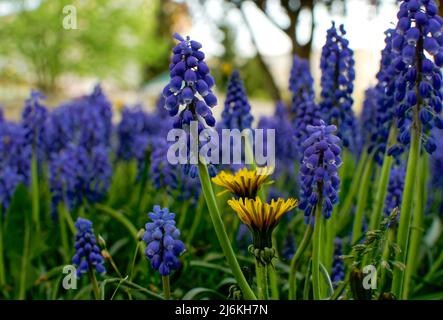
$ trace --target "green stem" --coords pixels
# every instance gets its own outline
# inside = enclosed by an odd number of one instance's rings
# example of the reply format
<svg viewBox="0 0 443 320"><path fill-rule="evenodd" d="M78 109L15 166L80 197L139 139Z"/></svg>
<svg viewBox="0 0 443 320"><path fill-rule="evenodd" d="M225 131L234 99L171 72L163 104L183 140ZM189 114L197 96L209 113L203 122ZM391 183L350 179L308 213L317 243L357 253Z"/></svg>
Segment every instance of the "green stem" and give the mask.
<svg viewBox="0 0 443 320"><path fill-rule="evenodd" d="M406 176L401 207L401 212L399 222L397 238L397 244L400 250L396 256L396 261L404 264L406 261L410 228L411 223L413 194L415 186L418 161L420 153L420 139L419 130L413 127L412 132L411 145L408 158ZM402 297L402 287L404 275L402 268L395 268L393 274L392 291L397 298Z"/></svg>
<svg viewBox="0 0 443 320"><path fill-rule="evenodd" d="M94 299L96 300L100 300L100 290L98 286L97 280L94 271L91 269L90 268L88 272L91 283L92 289L94 295Z"/></svg>
<svg viewBox="0 0 443 320"><path fill-rule="evenodd" d="M371 179L373 164L374 163L372 155L370 155L366 163L362 179L362 183L359 189L358 195L357 206L354 222L352 234L352 244L355 244L359 240L361 236L364 213L367 203L368 193Z"/></svg>
<svg viewBox="0 0 443 320"><path fill-rule="evenodd" d="M69 258L69 244L67 232L66 227L66 220L63 213L64 209L64 204L60 204L58 208L59 213L58 220L59 225L60 229L60 234L62 246L63 254L64 261L67 262Z"/></svg>
<svg viewBox="0 0 443 320"><path fill-rule="evenodd" d="M368 158L368 153L364 152L358 163L356 170L355 175L348 192L345 196L340 191L340 197L346 199L341 207L335 207L339 210L340 218L340 223L337 232L341 231L345 227L350 216L350 212L354 203L354 197L359 188L363 170ZM333 214L334 216L334 211Z"/></svg>
<svg viewBox="0 0 443 320"><path fill-rule="evenodd" d="M37 238L41 237L40 236L40 219L39 214L40 208L39 199L38 176L38 172L37 159L35 150L33 150L31 164L31 170L32 198L32 212L33 222L35 225Z"/></svg>
<svg viewBox="0 0 443 320"><path fill-rule="evenodd" d="M20 300L24 300L26 297L26 286L28 270L29 258L29 254L30 236L31 238L29 219L27 214L25 214L25 224L23 248L22 262L21 267L18 298Z"/></svg>
<svg viewBox="0 0 443 320"><path fill-rule="evenodd" d="M257 293L258 299L263 300L267 300L268 298L268 284L266 270L266 265L265 265L257 259L256 258L255 265L256 269L257 289Z"/></svg>
<svg viewBox="0 0 443 320"><path fill-rule="evenodd" d="M320 300L321 295L320 274L320 264L322 235L321 231L322 224L321 219L322 215L321 210L322 212L322 206L320 201L316 208L314 224L313 242L312 265L312 276L313 292L314 300Z"/></svg>
<svg viewBox="0 0 443 320"><path fill-rule="evenodd" d="M382 213L383 209L388 186L390 175L393 159L393 157L388 155L388 150L391 143L395 138L397 132L395 122L391 128L388 140L388 145L384 156L380 179L379 179L376 193L375 204L372 211L369 230L373 230L378 229L381 221Z"/></svg>
<svg viewBox="0 0 443 320"><path fill-rule="evenodd" d="M170 300L171 298L170 281L170 280L169 276L162 276L162 281L164 297L165 300Z"/></svg>
<svg viewBox="0 0 443 320"><path fill-rule="evenodd" d="M65 220L72 234L74 235L76 234L76 230L74 221L73 221L72 217L68 211L67 207L63 203L60 210L62 214L62 216L61 218Z"/></svg>
<svg viewBox="0 0 443 320"><path fill-rule="evenodd" d="M200 162L198 163L199 175L203 192L209 211L214 228L221 247L229 265L246 299L255 300L256 298L246 279L243 274L227 235L226 231L217 206L215 197L206 165Z"/></svg>
<svg viewBox="0 0 443 320"><path fill-rule="evenodd" d="M306 229L301 243L293 257L291 261L290 267L289 280L289 300L296 300L296 271L301 257L308 246L311 240L314 229L310 223Z"/></svg>
<svg viewBox="0 0 443 320"><path fill-rule="evenodd" d="M305 276L305 280L303 290L303 300L307 300L309 299L309 295L311 283L312 265L312 259L310 259L308 263L308 264Z"/></svg>
<svg viewBox="0 0 443 320"><path fill-rule="evenodd" d="M426 283L430 282L435 273L442 267L443 267L443 251L441 251L440 254L428 272L423 279L423 282L417 285L416 289L415 287L415 292L418 292Z"/></svg>
<svg viewBox="0 0 443 320"><path fill-rule="evenodd" d="M383 258L382 258L385 262L389 261L390 251L390 244L394 242L395 238L395 227L388 230L387 231L387 238L384 245L383 254ZM386 286L387 276L388 278L388 272L386 268L382 268L381 271L381 278L380 287L382 291L385 290Z"/></svg>
<svg viewBox="0 0 443 320"><path fill-rule="evenodd" d="M2 206L0 204L0 287L4 286L6 282L5 270L4 259L4 248L3 239L4 235L3 220Z"/></svg>
<svg viewBox="0 0 443 320"><path fill-rule="evenodd" d="M191 244L197 229L200 223L200 222L202 215L203 210L202 209L199 200L197 207L197 211L195 216L194 217L193 222L191 226L191 228L186 238L186 241L185 241L187 249L188 248L190 248Z"/></svg>
<svg viewBox="0 0 443 320"><path fill-rule="evenodd" d="M276 267L272 264L268 264L266 267L270 285L271 293L271 299L275 300L279 300L278 279L277 274L275 268Z"/></svg>
<svg viewBox="0 0 443 320"><path fill-rule="evenodd" d="M424 153L419 162L419 168L417 176L417 188L415 192L415 201L413 209L413 225L411 231L411 240L409 246L403 287L404 289L402 299L407 299L409 294L411 281L412 277L415 272L421 240L423 235L423 225L425 201L424 203L427 175L427 153Z"/></svg>

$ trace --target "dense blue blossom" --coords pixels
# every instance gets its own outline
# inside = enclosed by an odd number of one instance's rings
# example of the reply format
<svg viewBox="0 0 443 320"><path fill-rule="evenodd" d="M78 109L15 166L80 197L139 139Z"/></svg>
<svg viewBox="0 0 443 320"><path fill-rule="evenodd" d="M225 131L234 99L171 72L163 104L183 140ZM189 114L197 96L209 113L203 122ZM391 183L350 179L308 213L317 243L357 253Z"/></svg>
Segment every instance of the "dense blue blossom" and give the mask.
<svg viewBox="0 0 443 320"><path fill-rule="evenodd" d="M394 166L391 170L389 182L385 202L384 211L387 216L390 215L394 208L398 208L398 212L397 219L399 216L401 207L402 197L404 186L406 171L406 167L403 165Z"/></svg>
<svg viewBox="0 0 443 320"><path fill-rule="evenodd" d="M321 108L324 121L336 125L338 129L338 135L342 140L343 146L348 148L352 151L356 151L356 146L357 128L355 116L352 107L353 101L352 97L353 89L353 82L355 78L353 52L348 46L348 40L344 38L346 33L342 24L337 32L334 22L331 27L327 32L326 42L322 50L320 65L322 71L321 82Z"/></svg>
<svg viewBox="0 0 443 320"><path fill-rule="evenodd" d="M164 276L168 276L173 270L177 270L180 266L179 256L185 251L185 247L182 241L179 240L180 232L175 225L175 214L170 212L167 208L161 209L160 205L155 205L152 212L148 213L148 216L152 222L148 222L145 226L145 231L143 238L147 245L145 253L147 258L151 261L152 268L159 271L160 275Z"/></svg>
<svg viewBox="0 0 443 320"><path fill-rule="evenodd" d="M287 179L294 171L294 163L297 159L297 148L294 137L294 129L289 119L287 107L281 102L277 102L275 111L273 117L262 117L258 123L257 128L265 130L263 136L264 140L263 145L265 154L267 151L267 137L266 130L271 129L275 130L275 149L276 165L274 173L275 177L285 176Z"/></svg>
<svg viewBox="0 0 443 320"><path fill-rule="evenodd" d="M292 99L291 112L296 118L299 112L306 100L310 100L314 95L314 91L313 87L314 81L311 74L309 65L309 61L307 59L303 59L295 55L293 58L293 62L290 74L289 85L289 89L292 95Z"/></svg>
<svg viewBox="0 0 443 320"><path fill-rule="evenodd" d="M334 243L334 251L332 269L331 276L331 280L336 287L337 282L342 281L345 279L345 269L344 262L342 258L339 257L343 255L342 248L342 240L339 238L335 238Z"/></svg>
<svg viewBox="0 0 443 320"><path fill-rule="evenodd" d="M177 188L177 171L175 167L170 164L167 159L167 154L170 144L166 141L166 137L156 137L153 143L152 148L151 158L150 177L153 183L154 187L158 189L163 188L169 191Z"/></svg>
<svg viewBox="0 0 443 320"><path fill-rule="evenodd" d="M210 74L210 70L204 60L205 54L200 50L202 46L199 42L192 40L188 37L184 38L177 34L174 34L174 38L180 42L174 48L169 68L170 72L170 81L163 90L165 107L169 112L170 116L174 117L173 128L186 129L187 135L187 154L181 156L186 156L189 163L183 166L183 171L193 177L197 177L197 165L191 163L198 160L198 155L194 155L189 149L191 137L189 130L191 121L196 121L198 133L208 127L214 127L216 122L212 114L211 108L217 105L217 99L211 89L214 85L214 80ZM212 176L216 174L216 170L214 166L210 164L207 158L209 172Z"/></svg>
<svg viewBox="0 0 443 320"><path fill-rule="evenodd" d="M430 131L435 126L443 130L441 81L442 77L440 69L443 65L443 19L437 15L436 6L434 0L411 0L409 1L401 1L400 9L397 15L399 19L395 29L395 34L392 41L392 50L400 56L394 63L399 73L395 83L395 93L397 124L399 129L398 142L402 145L409 145L411 138L411 127L413 126L419 129L424 148L428 153L432 153L437 147Z"/></svg>
<svg viewBox="0 0 443 320"><path fill-rule="evenodd" d="M377 135L378 125L377 121L378 103L378 90L374 88L370 88L365 91L365 96L363 104L362 111L359 121L360 130L361 134L361 144L360 149L364 147L368 148L373 143L372 140L375 135Z"/></svg>
<svg viewBox="0 0 443 320"><path fill-rule="evenodd" d="M58 152L64 148L70 143L80 145L90 151L96 146L100 145L109 147L111 143L112 119L111 104L103 93L99 85L97 85L92 93L89 95L78 98L63 104L50 113L45 125L45 134L46 148L49 153Z"/></svg>
<svg viewBox="0 0 443 320"><path fill-rule="evenodd" d="M375 119L376 129L371 131L372 135L367 140L368 152L373 152L375 161L381 165L383 161L387 146L390 132L394 124L396 107L395 96L395 84L396 78L399 72L395 66L400 60L398 54L392 50L392 40L395 33L394 29L388 29L385 33L385 46L381 53L381 59L379 69L376 76L377 82L374 92L371 92L370 99L375 99L376 107ZM389 150L390 155L394 154L399 155L404 149L397 146Z"/></svg>
<svg viewBox="0 0 443 320"><path fill-rule="evenodd" d="M32 148L26 141L26 130L20 125L6 121L1 121L0 124L0 207L8 208L11 199L17 186L21 183L28 183L30 179L30 161L32 154Z"/></svg>
<svg viewBox="0 0 443 320"><path fill-rule="evenodd" d="M70 144L60 152L52 155L49 166L49 182L52 199L52 216L56 218L57 207L60 202L65 203L70 210L81 204L83 199L93 202L101 201L109 188L112 176L112 169L109 157L109 152L107 148L103 146L97 146L92 149L90 153L82 146Z"/></svg>
<svg viewBox="0 0 443 320"><path fill-rule="evenodd" d="M77 231L75 238L75 253L72 258L72 262L77 268L77 276L80 277L84 273L95 270L101 274L107 272L103 264L104 260L97 243L92 226L92 222L86 219L79 217L75 223Z"/></svg>
<svg viewBox="0 0 443 320"><path fill-rule="evenodd" d="M32 91L30 97L26 100L24 108L22 114L22 125L26 132L25 134L26 138L26 143L32 146L32 147L37 153L38 160L43 160L45 150L44 145L45 147L44 133L46 120L48 115L48 112L46 108L40 101L45 98L40 92L36 91Z"/></svg>
<svg viewBox="0 0 443 320"><path fill-rule="evenodd" d="M202 46L199 42L192 40L188 37L184 38L177 34L174 34L174 38L180 42L173 48L173 54L169 68L170 72L170 83L163 89L163 94L165 98L165 108L169 111L170 115L175 117L174 128L182 128L188 126L191 121L199 121L200 129L206 125L213 127L215 124L215 119L212 114L211 108L217 105L217 99L211 89L214 85L214 81L210 73L209 66L204 62L205 54L200 50Z"/></svg>
<svg viewBox="0 0 443 320"><path fill-rule="evenodd" d="M289 88L292 94L292 102L291 111L294 117L293 120L293 125L295 140L295 145L302 157L302 149L301 145L308 135L306 129L306 125L311 125L318 124L318 121L322 118L319 105L315 103L315 96L313 86L313 79L310 70L308 61L304 59L294 56L289 83Z"/></svg>
<svg viewBox="0 0 443 320"><path fill-rule="evenodd" d="M238 129L241 131L244 129L250 129L253 121L253 117L251 113L251 109L248 100L243 83L237 70L234 70L229 80L226 99L224 105L224 109L221 115L221 120L218 125L222 129Z"/></svg>
<svg viewBox="0 0 443 320"><path fill-rule="evenodd" d="M308 126L307 130L311 135L303 142L304 155L300 171L300 175L301 197L299 208L305 212L306 222L314 223L314 219L309 219L318 205L322 206L322 213L325 218L329 218L332 212L333 206L338 200L338 193L340 185L340 179L338 175L338 168L342 163L340 156L341 150L339 146L340 140L334 133L337 127L333 125L327 125L321 120L319 126Z"/></svg>

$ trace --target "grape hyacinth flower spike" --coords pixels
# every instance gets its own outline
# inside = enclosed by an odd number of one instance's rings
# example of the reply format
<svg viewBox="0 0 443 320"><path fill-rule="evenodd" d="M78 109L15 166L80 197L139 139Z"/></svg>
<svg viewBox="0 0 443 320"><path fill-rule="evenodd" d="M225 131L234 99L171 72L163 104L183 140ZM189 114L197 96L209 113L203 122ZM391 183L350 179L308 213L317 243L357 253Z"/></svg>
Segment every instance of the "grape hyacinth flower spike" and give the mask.
<svg viewBox="0 0 443 320"><path fill-rule="evenodd" d="M217 99L211 90L214 84L209 68L204 61L205 55L201 50L202 46L199 42L192 40L188 37L184 38L174 33L174 38L180 42L174 47L170 67L170 81L163 91L163 95L165 99L165 107L174 119L173 128L184 129L187 137L186 143L190 146L190 139L198 139L193 136L199 134L204 129L215 126L215 119L212 114L211 108L217 104ZM199 159L194 151L190 152L186 150L186 157L190 160L188 164L184 166L185 172L194 174L197 172L200 180L202 191L206 201L217 238L233 274L246 299L256 299L255 295L243 274L231 244L222 220L210 179L210 175L215 176L216 172L207 159ZM196 121L198 133L194 132L191 122Z"/></svg>
<svg viewBox="0 0 443 320"><path fill-rule="evenodd" d="M173 127L179 129L183 129L187 131L188 146L190 143L190 139L198 139L198 137L191 137L192 133L190 129L191 122L197 121L198 134L207 127L214 127L216 122L211 110L217 103L217 99L211 89L214 85L214 80L210 74L210 70L204 60L205 54L200 50L202 46L198 41L191 40L189 36L186 39L175 33L174 38L180 42L173 49L173 53L169 67L170 73L170 81L163 90L165 107L169 112L170 116L174 117ZM187 156L189 160L195 161L199 161L198 155L188 151ZM184 165L185 172L195 172L195 164ZM215 170L209 165L211 174L215 174Z"/></svg>
<svg viewBox="0 0 443 320"><path fill-rule="evenodd" d="M301 202L299 207L305 212L305 219L310 225L314 224L313 237L312 273L314 296L315 301L321 299L320 292L320 258L321 244L322 239L321 220L322 216L327 219L331 216L333 206L338 200L338 193L340 185L340 179L338 175L338 168L342 163L340 156L341 150L339 146L340 140L334 133L337 129L335 125L327 125L321 119L318 126L308 126L307 130L310 134L303 144L304 154L300 170ZM313 229L308 226L308 230Z"/></svg>
<svg viewBox="0 0 443 320"><path fill-rule="evenodd" d="M98 247L96 238L92 226L92 222L86 219L79 217L75 223L75 228L77 229L77 233L75 237L75 253L72 258L72 262L77 268L77 277L81 277L81 274L88 273L90 278L91 283L95 297L95 299L99 299L100 292L95 275L94 270L100 274L104 274L106 270L103 264L104 260L99 247Z"/></svg>
<svg viewBox="0 0 443 320"><path fill-rule="evenodd" d="M349 42L345 37L346 33L343 24L337 29L333 22L331 27L327 32L326 42L322 49L320 67L322 71L321 80L321 101L320 106L326 122L336 125L338 129L337 135L342 139L343 146L355 152L357 147L355 138L357 137L357 131L356 119L352 107L353 101L352 97L353 89L353 82L355 78L353 52L349 47Z"/></svg>
<svg viewBox="0 0 443 320"><path fill-rule="evenodd" d="M418 207L413 208L414 190L416 181L419 181L423 170L419 170L421 148L423 145L426 152L431 154L437 148L432 133L433 126L443 130L442 106L442 95L441 91L442 77L440 69L443 65L443 19L437 15L437 7L434 0L410 0L408 1L400 1L400 8L397 15L398 19L392 44L392 50L398 54L401 58L396 65L399 74L395 83L395 100L398 105L396 112L397 125L399 130L397 141L404 146L409 146L406 174L397 237L397 243L399 247L396 259L399 263L406 263L406 258L414 260L415 251L407 252L416 244L409 242L411 231L411 220L421 219L422 211ZM407 298L411 276L411 266L406 266L406 271L395 267L392 284L392 292L398 298Z"/></svg>
<svg viewBox="0 0 443 320"><path fill-rule="evenodd" d="M179 257L185 250L185 246L180 239L180 231L176 228L175 215L166 208L162 208L158 205L153 206L153 212L148 213L148 216L151 221L145 225L145 231L143 235L143 240L147 245L145 252L146 256L150 261L153 269L158 271L162 277L164 293L166 299L170 299L170 292L169 275L180 267Z"/></svg>
<svg viewBox="0 0 443 320"><path fill-rule="evenodd" d="M316 208L321 207L324 218L328 219L332 212L333 206L338 200L338 193L340 185L340 179L338 175L338 168L342 163L340 156L341 150L339 146L340 140L334 133L337 127L333 125L327 125L320 119L320 125L316 126L308 126L307 130L311 135L303 142L304 154L300 172L301 198L299 208L304 211L306 222L314 223L312 216Z"/></svg>

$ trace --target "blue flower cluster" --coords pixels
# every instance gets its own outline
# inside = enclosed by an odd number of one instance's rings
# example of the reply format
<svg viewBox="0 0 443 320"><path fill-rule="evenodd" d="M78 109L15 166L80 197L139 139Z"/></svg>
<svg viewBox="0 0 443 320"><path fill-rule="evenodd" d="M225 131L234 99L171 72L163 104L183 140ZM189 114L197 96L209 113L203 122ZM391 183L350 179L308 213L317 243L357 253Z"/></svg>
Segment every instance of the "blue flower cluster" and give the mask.
<svg viewBox="0 0 443 320"><path fill-rule="evenodd" d="M27 183L30 179L30 161L32 153L32 148L27 142L26 135L26 131L21 125L6 121L0 121L0 209L5 215L5 210L9 207L12 197L17 186L21 183Z"/></svg>
<svg viewBox="0 0 443 320"><path fill-rule="evenodd" d="M342 240L339 238L335 238L334 243L334 251L332 268L331 277L331 282L332 280L334 286L336 286L339 281L343 281L345 277L345 269L344 262L342 258L339 257L343 255L342 248Z"/></svg>
<svg viewBox="0 0 443 320"><path fill-rule="evenodd" d="M313 87L314 81L311 74L309 65L309 61L301 58L294 54L292 67L290 72L289 85L289 89L292 95L291 106L291 111L294 117L296 117L306 100L308 100L314 97L314 91Z"/></svg>
<svg viewBox="0 0 443 320"><path fill-rule="evenodd" d="M215 126L215 119L212 114L211 108L217 105L217 99L211 89L214 85L214 80L210 74L209 66L204 62L205 54L199 50L203 47L199 42L192 40L188 37L184 38L177 34L174 34L174 38L180 42L173 48L173 54L169 68L170 72L170 83L164 88L163 93L165 100L165 107L171 116L176 116L174 123L174 128L183 128L189 125L191 121L199 121L199 128L203 129L205 124L211 127ZM180 107L184 107L181 111L180 112Z"/></svg>
<svg viewBox="0 0 443 320"><path fill-rule="evenodd" d="M379 70L376 75L377 81L375 92L371 95L376 101L376 127L368 141L368 152L374 152L374 158L377 163L382 165L387 146L390 130L394 125L396 108L395 95L395 83L398 72L396 64L400 61L397 54L392 51L392 40L395 33L394 29L388 29L385 33L385 46L381 53L381 58ZM397 145L396 147L389 150L390 155L394 154L399 155L404 149Z"/></svg>
<svg viewBox="0 0 443 320"><path fill-rule="evenodd" d="M390 173L390 177L385 202L384 213L385 211L386 216L389 216L394 208L398 208L398 212L397 219L399 216L401 207L402 197L404 186L406 171L406 167L403 165L399 165L392 168Z"/></svg>
<svg viewBox="0 0 443 320"><path fill-rule="evenodd" d="M116 128L118 141L117 150L117 155L120 160L128 161L134 159L137 161L138 171L140 176L147 158L150 148L154 148L157 138L165 138L168 130L172 125L172 121L169 117L165 119L163 104L160 109L158 105L161 105L163 98L160 98L154 113L150 113L143 111L141 105L136 105L134 108L124 107L121 116L121 120Z"/></svg>
<svg viewBox="0 0 443 320"><path fill-rule="evenodd" d="M189 36L185 39L175 32L174 38L180 42L173 49L173 53L169 67L170 73L170 81L163 90L163 94L165 107L168 111L170 116L174 117L173 128L189 130L191 121L197 121L198 129L198 133L209 126L214 128L216 121L211 110L217 103L217 99L211 90L214 85L214 80L210 74L210 70L204 60L205 54L201 51L202 45L198 42L190 39ZM197 166L193 164L188 164L183 166L183 171L193 177L197 177ZM216 174L216 168L207 160L209 172L212 177ZM190 160L199 157L191 153L187 147L187 158ZM191 137L188 130L187 135L187 143L189 147Z"/></svg>
<svg viewBox="0 0 443 320"><path fill-rule="evenodd" d="M111 105L100 86L96 86L91 94L66 103L55 109L50 113L45 124L45 144L49 159L48 163L49 169L49 185L52 192L52 211L54 218L57 211L58 204L62 201L71 209L81 203L83 199L93 202L99 201L105 196L110 184L112 173L112 168L109 156L111 142L112 126L111 117L112 119Z"/></svg>
<svg viewBox="0 0 443 320"><path fill-rule="evenodd" d="M440 69L443 65L443 19L437 15L437 8L433 0L409 0L401 1L400 9L397 15L399 19L395 29L395 34L392 40L392 49L399 57L394 64L399 73L395 83L395 93L397 125L399 129L398 142L405 146L409 145L411 138L411 125L419 129L425 150L430 154L437 148L434 139L430 133L431 129L435 126L443 130L442 105L442 94L441 89L442 77Z"/></svg>
<svg viewBox="0 0 443 320"><path fill-rule="evenodd" d="M334 22L331 27L327 32L326 42L322 49L320 67L322 71L321 82L321 101L320 106L324 117L322 119L328 123L335 124L338 128L338 135L342 140L343 146L348 148L352 151L356 152L356 146L357 128L355 116L352 107L353 101L352 97L353 87L353 82L355 78L353 52L349 47L348 40L344 38L346 33L342 24L337 31Z"/></svg>
<svg viewBox="0 0 443 320"><path fill-rule="evenodd" d="M250 129L252 125L253 119L251 112L251 110L243 83L238 71L234 70L229 80L226 97L224 105L224 109L221 115L221 120L218 125L222 129L238 129L241 131L244 129Z"/></svg>
<svg viewBox="0 0 443 320"><path fill-rule="evenodd" d="M170 165L167 159L167 154L170 144L167 142L165 137L159 137L154 138L151 156L150 177L152 181L155 188L164 188L170 192L177 188L177 171L174 166Z"/></svg>
<svg viewBox="0 0 443 320"><path fill-rule="evenodd" d="M159 271L160 275L164 276L168 276L173 270L177 270L180 266L179 256L185 251L185 247L182 241L179 240L180 232L175 225L175 214L170 212L167 208L162 208L157 204L148 215L152 222L148 222L145 226L145 231L143 238L147 245L145 253L147 258L151 261L152 268Z"/></svg>
<svg viewBox="0 0 443 320"><path fill-rule="evenodd" d="M294 129L289 118L288 110L284 104L281 101L277 102L275 111L273 117L262 117L258 123L257 128L265 130L271 129L275 130L275 148L276 164L274 174L275 177L285 176L288 179L292 178L289 176L294 173L294 163L298 158L298 152L294 137ZM265 154L267 151L267 136L265 131L263 135L264 140L263 145Z"/></svg>
<svg viewBox="0 0 443 320"><path fill-rule="evenodd" d="M378 92L376 88L370 88L365 91L365 96L363 104L362 111L361 115L359 119L359 123L361 136L361 148L369 149L369 146L372 146L373 142L372 139L377 135L378 127L378 121L377 117L378 109Z"/></svg>
<svg viewBox="0 0 443 320"><path fill-rule="evenodd" d="M332 212L334 204L338 202L338 193L340 186L340 179L338 175L338 168L342 163L340 156L341 150L339 146L341 140L334 133L337 129L335 125L327 125L321 119L319 126L307 126L307 130L310 135L303 143L304 155L300 170L300 181L301 191L299 208L304 211L306 222L314 223L312 216L315 209L319 204L322 208L322 213L325 218L329 218Z"/></svg>
<svg viewBox="0 0 443 320"><path fill-rule="evenodd" d="M106 270L103 264L104 260L97 243L92 226L92 222L86 219L79 217L75 223L77 231L75 238L75 253L72 258L72 262L77 268L77 276L79 277L83 274L94 269L100 274L104 274Z"/></svg>
<svg viewBox="0 0 443 320"><path fill-rule="evenodd" d="M32 91L30 97L26 100L24 108L22 114L22 125L26 132L26 143L30 145L34 148L38 160L42 161L45 154L45 148L44 150L45 141L44 143L45 134L44 136L45 124L48 116L48 112L45 106L40 101L45 98L39 91Z"/></svg>
<svg viewBox="0 0 443 320"><path fill-rule="evenodd" d="M289 83L289 88L292 94L292 102L291 111L294 117L293 120L293 124L295 139L295 145L299 147L308 136L306 129L306 125L313 125L318 124L318 120L322 118L319 105L315 103L315 95L313 87L313 79L310 70L308 61L297 56L294 56ZM298 150L301 157L302 155L302 150Z"/></svg>

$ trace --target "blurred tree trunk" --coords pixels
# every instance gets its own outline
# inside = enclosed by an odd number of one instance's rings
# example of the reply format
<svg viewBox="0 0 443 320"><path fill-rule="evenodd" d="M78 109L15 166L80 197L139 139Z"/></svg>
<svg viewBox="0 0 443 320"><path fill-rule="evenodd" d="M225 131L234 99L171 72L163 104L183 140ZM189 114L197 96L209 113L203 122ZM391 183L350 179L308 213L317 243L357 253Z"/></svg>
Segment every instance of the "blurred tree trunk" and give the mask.
<svg viewBox="0 0 443 320"><path fill-rule="evenodd" d="M438 13L440 17L443 17L443 1L441 0L437 0L436 3L437 1L438 9Z"/></svg>
<svg viewBox="0 0 443 320"><path fill-rule="evenodd" d="M298 5L296 6L296 2L289 0L281 0L281 5L284 9L290 21L290 25L286 28L282 28L267 12L266 7L267 0L258 0L257 3L258 8L262 11L275 26L281 29L286 33L290 40L292 44L292 54L296 54L302 58L309 59L312 47L312 44L315 26L314 15L314 0L300 0ZM300 12L304 9L310 11L311 15L311 25L310 36L309 40L305 44L301 44L297 36L297 23L299 18Z"/></svg>

